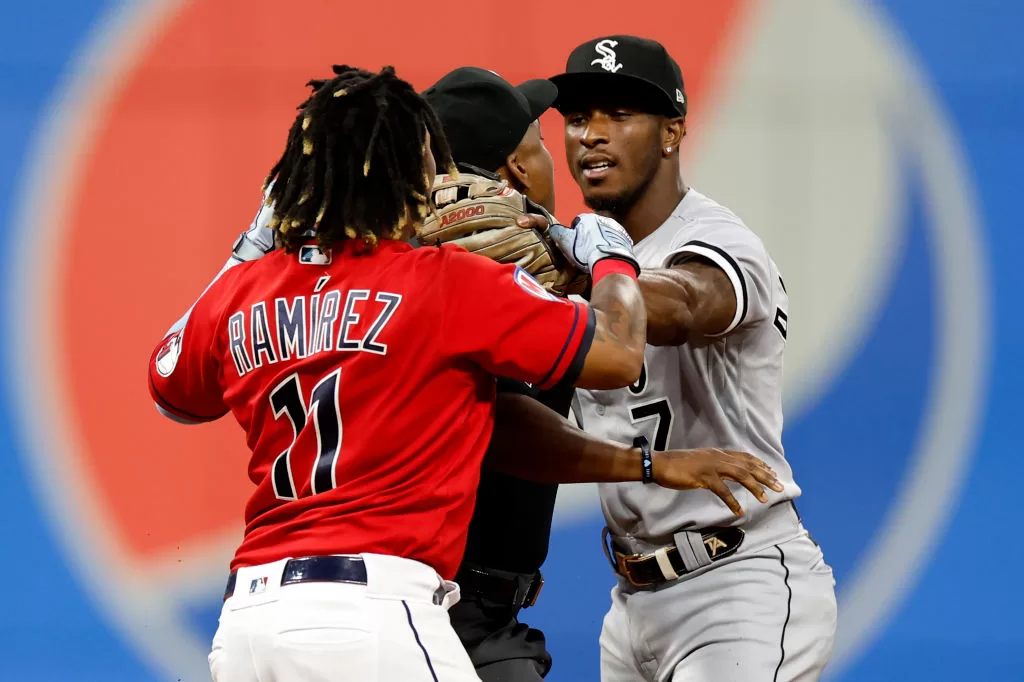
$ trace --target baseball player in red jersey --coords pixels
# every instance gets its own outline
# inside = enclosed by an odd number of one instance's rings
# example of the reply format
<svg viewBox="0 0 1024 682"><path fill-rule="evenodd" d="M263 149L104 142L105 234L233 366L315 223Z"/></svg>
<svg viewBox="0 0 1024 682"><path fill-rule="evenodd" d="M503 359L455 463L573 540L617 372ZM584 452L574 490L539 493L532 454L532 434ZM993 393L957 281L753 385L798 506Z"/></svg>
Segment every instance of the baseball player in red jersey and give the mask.
<svg viewBox="0 0 1024 682"><path fill-rule="evenodd" d="M278 249L248 261L243 240L224 269L154 351L149 368L150 393L163 413L187 424L212 421L230 412L244 429L252 456L247 469L256 489L245 508L245 536L235 555L209 665L215 682L254 682L258 680L477 680L477 676L448 619L447 608L459 598L452 579L462 555L482 459L493 428L496 374L546 387L567 383L594 388L623 387L640 376L647 320L636 283L637 267L629 238L618 224L590 215L551 232L560 246L584 264L594 283L590 305L557 299L516 266L503 266L452 247L414 249L405 241L428 210L436 159L453 167L441 127L423 99L388 67L378 74L337 66L335 79L311 82L315 93L300 107L284 153L268 178Z"/></svg>

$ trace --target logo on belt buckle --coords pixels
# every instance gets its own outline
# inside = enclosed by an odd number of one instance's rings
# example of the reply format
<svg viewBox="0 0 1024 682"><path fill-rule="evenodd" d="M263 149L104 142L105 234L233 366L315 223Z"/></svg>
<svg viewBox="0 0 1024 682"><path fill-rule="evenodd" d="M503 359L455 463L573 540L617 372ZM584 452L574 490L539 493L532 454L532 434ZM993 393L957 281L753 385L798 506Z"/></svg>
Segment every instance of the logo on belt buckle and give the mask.
<svg viewBox="0 0 1024 682"><path fill-rule="evenodd" d="M709 536L703 540L709 554L710 558L714 558L719 550L727 548L727 544L716 536Z"/></svg>
<svg viewBox="0 0 1024 682"><path fill-rule="evenodd" d="M736 552L741 545L745 537L745 532L742 528L736 527L730 527L707 533L702 536L702 541L708 554L709 558L713 561L726 557Z"/></svg>

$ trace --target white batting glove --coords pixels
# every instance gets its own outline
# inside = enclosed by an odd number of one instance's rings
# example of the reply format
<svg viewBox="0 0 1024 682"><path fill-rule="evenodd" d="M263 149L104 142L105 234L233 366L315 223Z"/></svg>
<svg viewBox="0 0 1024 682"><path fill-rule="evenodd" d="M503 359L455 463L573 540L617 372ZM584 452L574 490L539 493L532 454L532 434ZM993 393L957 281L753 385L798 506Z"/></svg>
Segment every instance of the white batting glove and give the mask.
<svg viewBox="0 0 1024 682"><path fill-rule="evenodd" d="M553 240L569 260L579 269L593 275L593 267L599 261L606 258L615 258L631 264L639 274L640 266L633 252L633 243L625 228L613 219L589 213L577 215L569 228L556 223L551 225L548 231Z"/></svg>
<svg viewBox="0 0 1024 682"><path fill-rule="evenodd" d="M275 248L274 231L267 226L274 215L273 207L262 202L259 212L253 220L248 230L240 235L235 242L232 249L232 258L240 262L245 262L259 259Z"/></svg>

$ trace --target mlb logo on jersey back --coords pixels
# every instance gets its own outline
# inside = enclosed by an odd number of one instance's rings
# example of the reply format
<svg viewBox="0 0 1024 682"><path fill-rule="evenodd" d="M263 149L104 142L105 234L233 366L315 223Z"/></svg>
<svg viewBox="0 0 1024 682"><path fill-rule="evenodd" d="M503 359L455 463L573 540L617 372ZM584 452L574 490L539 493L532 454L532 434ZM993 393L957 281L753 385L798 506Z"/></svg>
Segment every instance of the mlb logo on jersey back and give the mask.
<svg viewBox="0 0 1024 682"><path fill-rule="evenodd" d="M265 592L268 580L268 577L262 577L251 580L249 591L250 594L259 594Z"/></svg>
<svg viewBox="0 0 1024 682"><path fill-rule="evenodd" d="M316 265L329 265L332 261L332 256L330 251L322 251L319 247L310 245L305 245L300 248L299 255L299 262L303 264Z"/></svg>
<svg viewBox="0 0 1024 682"><path fill-rule="evenodd" d="M528 293L537 297L557 302L559 299L548 291L535 279L531 275L521 268L517 266L514 275L514 280L518 286Z"/></svg>

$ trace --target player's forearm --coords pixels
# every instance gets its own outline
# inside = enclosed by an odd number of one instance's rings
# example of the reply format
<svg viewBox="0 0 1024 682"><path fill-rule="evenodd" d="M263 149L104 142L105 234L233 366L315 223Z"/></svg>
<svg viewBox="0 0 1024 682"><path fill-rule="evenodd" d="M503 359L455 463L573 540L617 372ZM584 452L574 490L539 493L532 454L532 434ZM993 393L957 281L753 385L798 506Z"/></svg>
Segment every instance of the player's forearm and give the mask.
<svg viewBox="0 0 1024 682"><path fill-rule="evenodd" d="M681 345L687 341L693 321L693 309L696 305L694 288L686 281L674 275L671 270L643 270L638 281L647 314L647 342L654 346L673 345Z"/></svg>
<svg viewBox="0 0 1024 682"><path fill-rule="evenodd" d="M619 444L598 439L574 427L552 410L530 398L515 393L503 393L498 395L495 427L485 464L488 468L517 477L542 483L610 482L641 480L641 461L639 451Z"/></svg>
<svg viewBox="0 0 1024 682"><path fill-rule="evenodd" d="M593 340L577 385L584 388L599 389L611 389L625 386L635 381L641 371L646 343L647 314L637 282L633 276L618 273L604 275L595 283L590 304L595 312L596 324Z"/></svg>
<svg viewBox="0 0 1024 682"><path fill-rule="evenodd" d="M736 301L731 284L724 273L717 268L699 263L689 263L672 268L644 270L639 277L639 286L647 312L647 343L657 346L680 345L695 337L717 333L727 328L736 308Z"/></svg>

